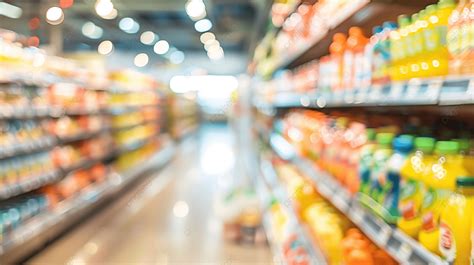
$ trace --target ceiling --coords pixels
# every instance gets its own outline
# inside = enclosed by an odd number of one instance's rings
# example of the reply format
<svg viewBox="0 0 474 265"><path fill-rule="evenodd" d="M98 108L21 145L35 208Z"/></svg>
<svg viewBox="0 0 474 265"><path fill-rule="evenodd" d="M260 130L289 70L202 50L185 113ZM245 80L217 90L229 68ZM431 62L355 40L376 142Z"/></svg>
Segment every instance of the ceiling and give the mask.
<svg viewBox="0 0 474 265"><path fill-rule="evenodd" d="M185 11L186 0L111 0L118 11L117 18L110 20L101 19L94 11L95 0L75 0L73 6L65 11L65 22L58 26L52 26L46 23L45 18L46 11L49 7L58 5L59 0L2 0L23 8L23 13L20 19L13 19L0 16L0 27L13 30L25 35L36 35L40 37L42 45L49 44L51 37L51 31L62 31L62 50L66 52L87 51L96 51L99 43L104 39L111 40L114 44L115 50L119 52L131 53L146 52L153 55L153 46L148 46L140 43L140 33L149 30L155 32L160 38L168 41L171 45L184 52L187 58L195 58L195 64L199 64L199 58L208 61L207 55L199 38L201 34L194 29L194 21L189 18ZM210 31L215 34L225 53L236 55L246 62L251 48L257 37L255 23L264 15L268 0L203 0L206 5L207 18L211 20L213 26ZM96 40L88 38L81 33L82 26L89 21L103 28L104 33L101 39ZM135 34L129 34L122 31L118 28L119 20L124 17L131 17L140 24L140 31ZM39 17L41 21L39 30L31 31L28 26L28 20L34 17ZM153 56L153 60L166 60L158 56ZM215 72L219 72L220 67L214 67ZM225 59L220 63L225 67Z"/></svg>

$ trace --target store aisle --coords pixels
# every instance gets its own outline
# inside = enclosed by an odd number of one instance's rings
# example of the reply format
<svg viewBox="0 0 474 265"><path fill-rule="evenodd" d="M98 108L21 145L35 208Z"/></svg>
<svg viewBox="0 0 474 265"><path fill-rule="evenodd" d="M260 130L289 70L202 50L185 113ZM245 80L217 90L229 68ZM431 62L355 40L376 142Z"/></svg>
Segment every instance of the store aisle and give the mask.
<svg viewBox="0 0 474 265"><path fill-rule="evenodd" d="M270 249L265 246L241 246L224 241L221 235L221 222L214 216L213 207L214 199L220 185L227 185L232 179L233 166L236 157L233 151L231 130L225 125L203 125L198 136L187 139L179 146L176 157L172 163L130 191L104 210L68 234L28 261L28 264L176 264L268 264L272 261Z"/></svg>

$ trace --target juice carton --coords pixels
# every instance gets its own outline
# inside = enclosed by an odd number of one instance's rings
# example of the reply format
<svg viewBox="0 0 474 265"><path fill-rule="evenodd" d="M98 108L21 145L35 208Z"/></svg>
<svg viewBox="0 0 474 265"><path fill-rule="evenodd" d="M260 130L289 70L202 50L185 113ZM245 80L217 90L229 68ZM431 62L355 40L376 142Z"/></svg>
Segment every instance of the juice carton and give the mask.
<svg viewBox="0 0 474 265"><path fill-rule="evenodd" d="M456 191L449 198L441 214L440 221L439 249L444 258L451 264L458 265L470 263L470 254L472 247L472 243L468 232L471 228L473 220L474 208L474 177L458 177L456 181Z"/></svg>

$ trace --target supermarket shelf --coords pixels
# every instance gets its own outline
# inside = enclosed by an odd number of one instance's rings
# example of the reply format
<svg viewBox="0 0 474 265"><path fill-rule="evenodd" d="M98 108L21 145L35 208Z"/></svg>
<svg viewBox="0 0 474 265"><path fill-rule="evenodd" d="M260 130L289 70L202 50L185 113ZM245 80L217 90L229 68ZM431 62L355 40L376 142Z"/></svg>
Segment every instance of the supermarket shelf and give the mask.
<svg viewBox="0 0 474 265"><path fill-rule="evenodd" d="M96 158L84 159L78 162L71 166L64 168L63 171L65 176L73 172L78 170L87 169L98 163L102 162L113 157L115 153L116 152L111 152L107 154Z"/></svg>
<svg viewBox="0 0 474 265"><path fill-rule="evenodd" d="M109 128L102 128L104 129L94 130L96 131L78 133L74 135L70 136L62 137L58 137L59 139L59 143L62 144L62 145L80 141L85 140L92 138L101 134L109 131L111 129Z"/></svg>
<svg viewBox="0 0 474 265"><path fill-rule="evenodd" d="M133 124L120 127L112 128L112 131L116 132L120 131L127 130L140 126L157 123L161 120L159 119L155 119L157 120L149 120Z"/></svg>
<svg viewBox="0 0 474 265"><path fill-rule="evenodd" d="M384 249L402 264L448 264L437 256L427 250L417 242L407 236L396 228L391 226L365 208L358 202L356 197L351 196L350 193L330 176L314 167L310 161L300 157L296 154L295 150L289 151L287 146L292 146L281 136L276 134L272 134L270 144L278 155L285 154L284 159L290 161L299 168L302 172L313 180L320 194L327 198L337 208L343 213L369 237L374 242L380 247Z"/></svg>
<svg viewBox="0 0 474 265"><path fill-rule="evenodd" d="M264 177L271 187L273 193L276 198L289 214L290 222L292 226L295 233L298 237L303 243L309 255L311 264L318 265L324 265L328 263L325 257L318 246L314 245L312 240L307 232L305 228L305 224L297 217L297 211L293 208L291 200L292 196L286 192L285 188L281 184L275 171L270 161L263 159L261 161L261 171Z"/></svg>
<svg viewBox="0 0 474 265"><path fill-rule="evenodd" d="M141 105L132 105L126 106L128 105L120 106L112 106L108 108L106 112L111 115L119 115L137 111L141 110L145 108L157 107L161 104L159 103L155 103L157 104Z"/></svg>
<svg viewBox="0 0 474 265"><path fill-rule="evenodd" d="M61 116L62 110L57 108L51 107L20 107L0 106L0 119L30 119L45 118Z"/></svg>
<svg viewBox="0 0 474 265"><path fill-rule="evenodd" d="M135 141L122 145L116 148L115 154L119 155L123 153L129 152L137 150L142 147L149 143L155 139L159 137L155 135L143 139L135 140Z"/></svg>
<svg viewBox="0 0 474 265"><path fill-rule="evenodd" d="M10 158L17 156L35 153L47 150L53 148L57 144L57 140L53 137L44 137L41 139L27 142L4 147L0 148L0 160Z"/></svg>
<svg viewBox="0 0 474 265"><path fill-rule="evenodd" d="M44 186L48 184L53 183L62 178L62 174L58 171L54 171L40 176L30 177L15 184L8 184L0 187L0 200L4 200L35 190Z"/></svg>
<svg viewBox="0 0 474 265"><path fill-rule="evenodd" d="M399 107L416 106L439 106L462 105L470 105L474 104L474 77L450 77L443 79L439 78L435 79L414 79L407 82L394 83L384 87L373 87L349 92L335 93L313 93L304 95L293 93L284 93L276 95L271 104L271 106L278 108L286 108L297 107L321 109L324 108L341 108L399 106Z"/></svg>
<svg viewBox="0 0 474 265"><path fill-rule="evenodd" d="M400 14L411 14L428 5L436 3L438 1L428 0L413 1L405 0L395 0L391 1L375 0L359 0L351 2L344 8L338 11L329 23L326 31L322 31L320 35L316 36L312 39L301 44L296 51L281 58L276 65L275 70L287 68L293 68L311 60L319 58L329 53L329 47L332 41L332 37L335 33L342 32L347 32L350 27L357 26L362 27L367 33L372 31L372 28L377 25L381 25L385 21L395 21Z"/></svg>
<svg viewBox="0 0 474 265"><path fill-rule="evenodd" d="M132 182L149 170L161 168L167 164L172 158L175 151L175 147L173 143L168 142L163 148L150 158L143 163L125 172L119 173L111 173L107 181L91 188L75 197L63 202L54 210L46 212L34 218L19 229L13 231L9 238L10 240L0 245L0 259L7 264L12 264L24 257L29 255L34 251L40 248L47 242L53 239L71 227L115 195L119 194Z"/></svg>

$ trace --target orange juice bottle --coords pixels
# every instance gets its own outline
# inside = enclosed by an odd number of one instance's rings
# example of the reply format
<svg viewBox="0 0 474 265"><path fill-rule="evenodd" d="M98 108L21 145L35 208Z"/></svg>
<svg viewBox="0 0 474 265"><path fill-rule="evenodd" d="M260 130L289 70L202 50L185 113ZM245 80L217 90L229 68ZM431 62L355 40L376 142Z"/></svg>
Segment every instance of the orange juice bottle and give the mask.
<svg viewBox="0 0 474 265"><path fill-rule="evenodd" d="M474 22L474 0L470 0L466 5L462 11L460 21L461 19L461 26L460 30L461 36L461 45L460 49L461 71L462 74L470 74L474 73L474 64L472 60L474 60Z"/></svg>
<svg viewBox="0 0 474 265"><path fill-rule="evenodd" d="M474 177L458 177L456 181L456 192L451 195L448 200L445 207L441 213L440 222L439 249L445 259L451 264L457 265L468 264L470 263L470 255L472 244L469 232L472 226L474 210Z"/></svg>
<svg viewBox="0 0 474 265"><path fill-rule="evenodd" d="M332 64L331 64L334 69L332 69L331 85L332 91L340 91L343 87L343 76L344 72L343 63L344 53L346 49L346 45L347 39L346 35L342 33L336 33L333 37L333 41L329 48Z"/></svg>
<svg viewBox="0 0 474 265"><path fill-rule="evenodd" d="M460 0L458 6L454 9L449 18L448 22L447 41L447 45L450 55L450 59L449 70L450 74L460 74L461 70L461 62L460 58L461 44L461 25L462 27L461 13L464 8L466 4L466 0Z"/></svg>
<svg viewBox="0 0 474 265"><path fill-rule="evenodd" d="M425 192L425 187L423 181L423 175L427 170L429 165L433 163L434 159L432 155L434 147L435 141L433 138L425 137L419 137L414 140L415 150L404 163L400 171L401 179L401 190L399 206L401 217L398 221L397 227L411 237L416 238L421 228L421 223L422 225L420 210Z"/></svg>
<svg viewBox="0 0 474 265"><path fill-rule="evenodd" d="M437 161L431 165L429 169L424 176L425 184L428 188L423 201L421 210L422 214L422 229L419 234L418 239L420 243L433 253L440 254L438 245L439 241L439 217L446 204L449 197L456 187L456 178L459 176L465 176L468 174L462 164L462 159L458 156L459 148L459 143L452 141L438 141L435 148L435 153L438 157Z"/></svg>

